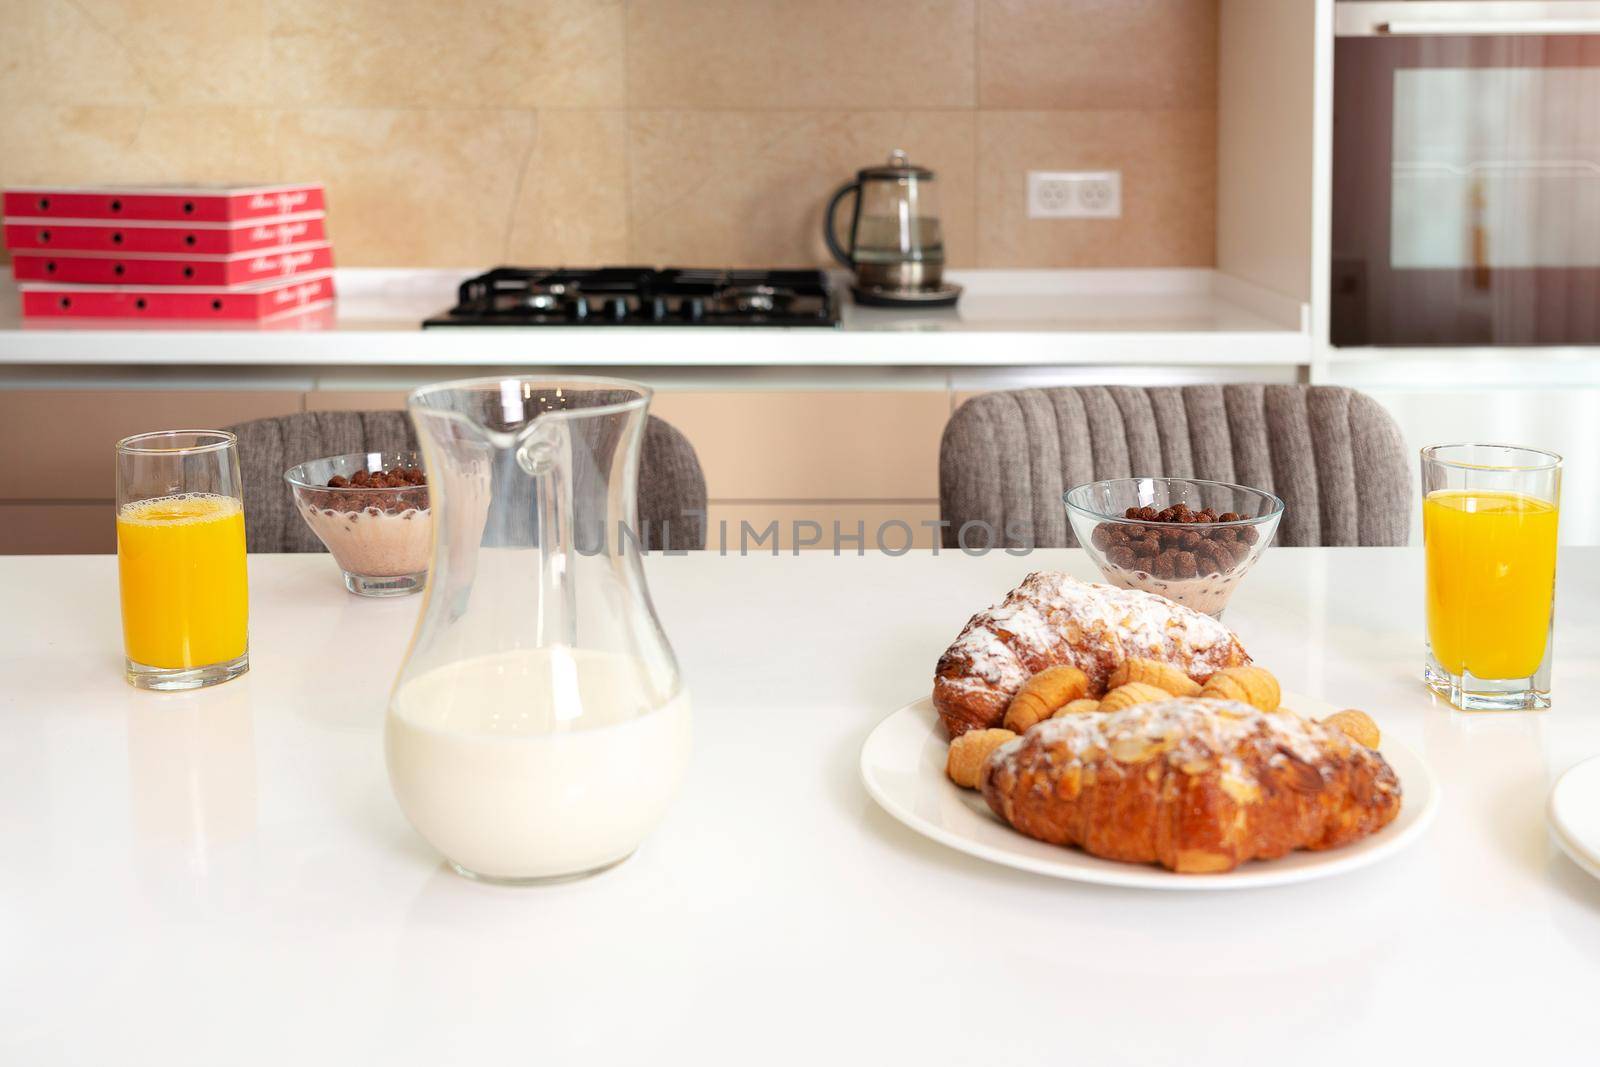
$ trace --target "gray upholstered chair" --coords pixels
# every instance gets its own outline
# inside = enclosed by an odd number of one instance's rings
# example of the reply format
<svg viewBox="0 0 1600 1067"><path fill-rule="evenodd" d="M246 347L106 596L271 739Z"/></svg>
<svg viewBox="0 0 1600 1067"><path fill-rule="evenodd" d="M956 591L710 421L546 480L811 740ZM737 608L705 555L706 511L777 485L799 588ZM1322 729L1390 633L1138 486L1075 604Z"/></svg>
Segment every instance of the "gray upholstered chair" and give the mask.
<svg viewBox="0 0 1600 1067"><path fill-rule="evenodd" d="M1245 484L1273 492L1286 502L1277 540L1284 545L1398 545L1407 543L1412 506L1411 461L1393 418L1372 398L1343 387L1241 384L1170 387L1071 387L994 392L969 399L951 417L942 436L940 463L940 499L945 547L954 547L960 525L977 520L990 525L1007 547L1075 545L1061 498L1066 489L1084 482L1131 475L1194 477ZM1004 536L1008 524L1028 538Z"/></svg>
<svg viewBox="0 0 1600 1067"><path fill-rule="evenodd" d="M417 448L415 431L404 411L340 412L305 413L254 420L228 428L238 436L249 551L263 552L306 552L324 549L297 513L283 474L287 469L310 459L355 452L402 451ZM638 505L644 545L648 550L704 548L706 489L703 473L692 445L672 425L652 416L647 421L640 462Z"/></svg>

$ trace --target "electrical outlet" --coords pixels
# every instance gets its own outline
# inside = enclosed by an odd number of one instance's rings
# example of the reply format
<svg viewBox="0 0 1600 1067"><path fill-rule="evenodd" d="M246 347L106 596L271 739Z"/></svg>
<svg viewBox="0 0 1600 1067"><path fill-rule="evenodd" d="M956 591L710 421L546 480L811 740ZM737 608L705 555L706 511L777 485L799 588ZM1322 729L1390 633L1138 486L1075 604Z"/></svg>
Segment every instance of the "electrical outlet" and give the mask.
<svg viewBox="0 0 1600 1067"><path fill-rule="evenodd" d="M1028 176L1028 214L1030 218L1117 218L1121 216L1121 171L1077 172L1053 172L1029 171Z"/></svg>

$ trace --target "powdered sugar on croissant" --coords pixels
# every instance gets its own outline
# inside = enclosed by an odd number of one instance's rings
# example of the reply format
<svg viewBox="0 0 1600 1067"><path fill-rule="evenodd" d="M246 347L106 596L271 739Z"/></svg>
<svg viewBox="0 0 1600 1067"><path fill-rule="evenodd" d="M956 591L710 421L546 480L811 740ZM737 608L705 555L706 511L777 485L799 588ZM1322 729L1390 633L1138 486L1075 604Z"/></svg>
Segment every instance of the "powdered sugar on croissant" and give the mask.
<svg viewBox="0 0 1600 1067"><path fill-rule="evenodd" d="M1074 665L1090 677L1090 695L1104 694L1110 674L1127 658L1144 657L1175 665L1198 682L1221 669L1251 662L1232 632L1216 620L1153 594L1084 582L1059 572L1034 572L1000 603L974 616L937 664L933 701L952 737L971 729L999 726L1009 701L1031 675L1052 665Z"/></svg>

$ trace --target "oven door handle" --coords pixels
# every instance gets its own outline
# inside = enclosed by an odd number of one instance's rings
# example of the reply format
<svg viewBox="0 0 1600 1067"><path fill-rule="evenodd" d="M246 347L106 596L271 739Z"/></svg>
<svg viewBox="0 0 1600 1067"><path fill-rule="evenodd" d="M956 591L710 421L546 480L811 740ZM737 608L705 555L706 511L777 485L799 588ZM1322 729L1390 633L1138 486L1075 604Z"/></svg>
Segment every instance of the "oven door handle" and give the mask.
<svg viewBox="0 0 1600 1067"><path fill-rule="evenodd" d="M1493 36L1516 35L1600 35L1600 18L1584 19L1552 19L1474 20L1448 21L1442 20L1390 21L1377 23L1374 28L1380 36Z"/></svg>

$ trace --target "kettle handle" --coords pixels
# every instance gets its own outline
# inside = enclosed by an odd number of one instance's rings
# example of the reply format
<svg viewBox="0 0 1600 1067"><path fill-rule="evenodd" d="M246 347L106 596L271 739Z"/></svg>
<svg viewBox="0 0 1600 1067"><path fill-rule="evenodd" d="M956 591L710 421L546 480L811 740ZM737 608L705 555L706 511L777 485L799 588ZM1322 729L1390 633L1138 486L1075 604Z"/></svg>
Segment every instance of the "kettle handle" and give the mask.
<svg viewBox="0 0 1600 1067"><path fill-rule="evenodd" d="M844 184L833 194L825 211L823 223L823 235L830 252L841 265L852 270L855 266L850 252L841 245L835 232L834 223L837 208L843 198L853 192L859 197L860 181L854 180ZM854 225L852 221L852 243L854 235Z"/></svg>

